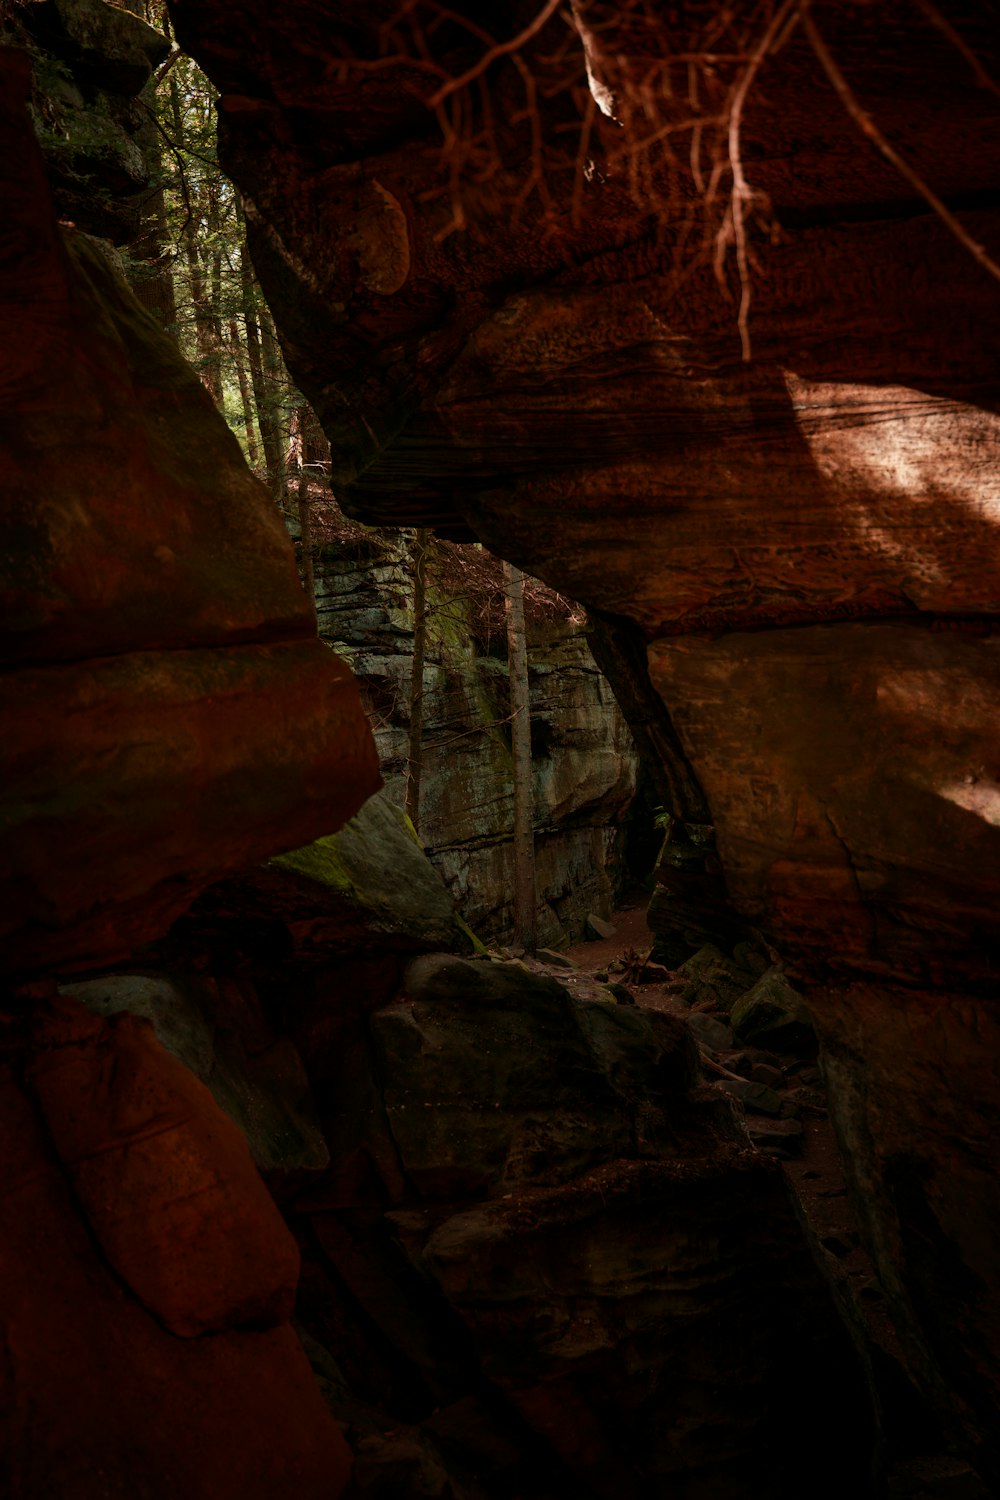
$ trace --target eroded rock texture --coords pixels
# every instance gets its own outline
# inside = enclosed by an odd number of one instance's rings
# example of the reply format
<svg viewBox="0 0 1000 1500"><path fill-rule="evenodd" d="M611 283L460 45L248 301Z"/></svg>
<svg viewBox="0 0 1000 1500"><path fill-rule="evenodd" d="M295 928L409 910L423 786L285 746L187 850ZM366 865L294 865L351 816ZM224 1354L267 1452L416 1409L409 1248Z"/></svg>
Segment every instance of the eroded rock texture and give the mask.
<svg viewBox="0 0 1000 1500"><path fill-rule="evenodd" d="M424 564L428 585L419 834L462 915L481 939L508 939L512 929L513 788L506 639L499 600L502 584L499 567L477 553L478 571L471 589L462 583L462 554L431 548ZM625 858L627 821L635 796L639 760L621 711L589 648L581 613L549 596L529 612L528 653L534 811L538 944L552 947L581 939L589 913L607 918L628 876ZM387 794L402 806L405 798L413 660L412 557L403 536L356 529L358 534L323 548L315 561L318 631L353 668L370 714Z"/></svg>
<svg viewBox="0 0 1000 1500"><path fill-rule="evenodd" d="M46 1027L45 1076L34 1099L5 1060L0 1084L4 1175L4 1285L1 1315L9 1357L3 1361L3 1475L9 1493L23 1496L126 1497L273 1495L289 1487L316 1500L344 1487L351 1456L323 1404L298 1341L282 1316L297 1274L297 1247L256 1176L244 1141L192 1076L157 1046L145 1022L94 1023L78 1005L63 1001L63 1014ZM264 1255L242 1260L236 1221ZM75 1071L74 1087L56 1087L54 1071L64 1065ZM240 1281L245 1296L237 1306L229 1297Z"/></svg>
<svg viewBox="0 0 1000 1500"><path fill-rule="evenodd" d="M791 1497L800 1493L802 1468L821 1450L830 1464L809 1480L812 1491L832 1497L866 1483L868 1429L857 1371L804 1243L776 1164L752 1150L728 1096L703 1086L694 1040L683 1019L574 995L568 987L511 963L433 953L409 964L399 996L364 1016L339 1008L344 1044L324 1057L306 1048L331 1147L331 1171L298 1199L294 1221L310 1229L299 1313L313 1338L333 1348L354 1399L332 1392L367 1475L365 1437L373 1427L363 1397L410 1426L410 1445L438 1456L463 1496L582 1496ZM412 1451L409 1472L384 1494L419 1494Z"/></svg>
<svg viewBox="0 0 1000 1500"><path fill-rule="evenodd" d="M420 46L379 6L337 7L250 5L246 32L235 33L224 6L176 0L177 30L220 86L224 152L255 224L255 257L293 368L331 435L341 501L366 520L467 529L573 597L634 623L654 645L651 669L707 801L735 909L778 937L795 957L828 1049L844 1148L877 1200L869 1209L870 1236L916 1368L984 1465L998 1472L996 1343L965 1336L997 1296L994 1256L980 1249L1000 1188L979 1150L996 1092L985 1040L994 1016L999 773L995 709L998 493L995 346L1000 323L1000 288L903 176L865 140L820 63L824 48L878 128L956 214L968 237L998 255L996 95L969 58L991 59L996 22L988 6L783 6L768 37L750 10L676 6L653 20L625 7L575 6L576 28L525 3L488 19L501 48L485 70L483 35L428 4ZM733 302L722 296L710 263L728 230L710 202L729 203L729 244L749 243L751 361L737 328L738 278L728 260ZM710 121L695 138L683 120L743 108L740 166L722 138L713 165ZM657 159L643 143L660 123L677 127L673 160ZM901 1049L912 1060L906 1108L891 1083ZM763 59L744 98L731 57ZM938 1011L950 1062L940 1066L937 1025L917 1021ZM969 1172L979 1185L974 1199L948 1187ZM558 72L575 58L577 91ZM601 124L600 99L622 124Z"/></svg>
<svg viewBox="0 0 1000 1500"><path fill-rule="evenodd" d="M195 376L86 237L61 233L53 218L40 158L23 111L28 78L23 53L5 53L2 169L10 210L3 229L2 471L6 537L2 573L4 638L3 715L3 970L9 975L81 970L120 959L165 930L203 888L225 872L338 827L379 783L374 748L350 673L316 638L311 613L296 578L290 543L263 487L251 478L234 441Z"/></svg>
<svg viewBox="0 0 1000 1500"><path fill-rule="evenodd" d="M160 1046L148 1021L108 1008L98 1020L71 995L56 998L54 979L135 958L221 876L338 828L379 784L373 744L350 673L317 638L284 529L194 373L125 289L96 242L58 227L24 106L29 77L24 54L0 48L0 168L5 210L0 235L0 479L4 505L0 589L3 629L0 899L3 960L0 1150L3 1156L2 1467L4 1492L18 1496L133 1497L338 1496L348 1479L352 1456L323 1402L290 1322L300 1254L238 1130L199 1079Z"/></svg>

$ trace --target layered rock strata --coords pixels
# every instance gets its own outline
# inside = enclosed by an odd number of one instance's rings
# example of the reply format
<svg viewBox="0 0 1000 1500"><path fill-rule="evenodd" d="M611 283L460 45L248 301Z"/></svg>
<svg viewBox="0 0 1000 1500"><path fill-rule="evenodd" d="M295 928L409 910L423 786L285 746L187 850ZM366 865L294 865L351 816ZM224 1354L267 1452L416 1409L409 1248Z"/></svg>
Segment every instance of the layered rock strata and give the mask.
<svg viewBox="0 0 1000 1500"><path fill-rule="evenodd" d="M3 740L3 970L10 975L81 971L119 960L164 931L201 890L224 873L338 827L379 784L374 747L349 671L315 637L311 611L296 578L291 546L265 491L249 474L234 440L192 372L86 236L61 233L54 222L40 157L23 110L29 80L23 54L6 51L2 170L12 215L6 222L2 290L5 324L0 471L5 492Z"/></svg>
<svg viewBox="0 0 1000 1500"><path fill-rule="evenodd" d="M427 558L427 640L424 672L420 839L466 921L483 940L509 938L512 921L512 765L505 635L495 597L486 597L483 590L501 591L500 569L484 584L487 565L479 555L474 579L463 585L461 549L440 553L431 548ZM625 855L627 821L635 795L639 760L619 706L590 654L581 612L549 595L548 613L529 615L528 666L532 737L538 945L557 947L581 938L589 914L607 917L628 876ZM315 561L318 631L351 666L368 708L388 796L403 804L409 745L413 637L412 560L404 537L355 529L347 540L325 546Z"/></svg>
<svg viewBox="0 0 1000 1500"><path fill-rule="evenodd" d="M374 748L351 674L317 638L283 526L193 372L125 288L95 241L57 227L37 146L24 109L30 78L24 54L0 48L0 172L6 209L0 229L0 476L4 497L0 593L3 627L2 717L0 1081L4 1170L2 1333L3 1491L21 1496L132 1497L338 1496L348 1479L352 1455L323 1403L290 1322L300 1254L238 1131L197 1077L158 1045L148 1021L114 1013L95 1019L74 996L56 997L54 980L131 962L221 876L339 827L380 783Z"/></svg>
<svg viewBox="0 0 1000 1500"><path fill-rule="evenodd" d="M983 684L993 680L997 597L996 341L1000 296L982 255L997 257L997 97L980 60L991 55L994 19L984 4L946 15L930 7L780 7L757 27L748 9L680 6L663 15L575 6L573 27L533 6L514 7L489 43L457 13L407 12L423 47L366 7L349 6L320 37L302 7L252 7L252 49L231 33L221 7L175 1L178 30L220 87L225 157L250 202L257 262L295 373L314 400L334 445L342 503L368 522L435 525L472 534L584 603L633 622L654 645L651 669L705 798L737 913L780 937L797 964L828 1053L842 1144L877 1201L865 1209L871 1249L888 1283L913 1365L979 1463L998 1476L996 1339L972 1350L972 1326L992 1317L1000 1276L983 1239L1000 1187L981 1149L996 1102L985 1038L993 1025L998 869L995 710ZM902 1036L913 1063L911 1105L881 1109ZM881 135L908 165L908 177L869 144ZM929 1290L930 1261L946 1266L946 1289ZM950 1192L968 1173L975 1197ZM941 1076L939 1037L955 1073Z"/></svg>

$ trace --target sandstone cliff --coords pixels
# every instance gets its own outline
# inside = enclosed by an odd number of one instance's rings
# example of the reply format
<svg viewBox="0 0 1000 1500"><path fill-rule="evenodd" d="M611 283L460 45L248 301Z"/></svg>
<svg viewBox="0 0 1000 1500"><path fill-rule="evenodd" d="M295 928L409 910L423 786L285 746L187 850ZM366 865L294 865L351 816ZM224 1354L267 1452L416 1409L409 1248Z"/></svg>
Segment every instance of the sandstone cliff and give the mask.
<svg viewBox="0 0 1000 1500"><path fill-rule="evenodd" d="M512 769L509 726L510 704L499 568L486 557L446 547L431 550L428 562L428 640L424 676L424 721L420 837L464 918L481 939L510 937L512 891ZM530 612L529 666L539 945L557 947L583 936L588 913L606 918L628 878L625 856L626 823L635 794L638 759L619 707L590 655L582 612L547 593ZM405 793L414 624L409 543L401 535L355 529L320 550L315 563L318 631L353 668L369 712L387 794L402 805Z"/></svg>
<svg viewBox="0 0 1000 1500"><path fill-rule="evenodd" d="M724 875L736 918L762 925L795 959L825 1045L842 1142L912 1367L956 1436L997 1481L1000 1287L993 1231L1000 1205L993 1141L997 837L996 635L998 232L995 19L991 7L776 5L641 7L514 5L484 41L481 23L429 3L400 20L352 3L320 38L301 7L250 6L251 48L227 28L223 7L174 0L179 33L220 87L224 157L253 207L255 257L297 377L314 399L335 451L339 497L352 514L379 524L430 524L479 539L587 605L628 621L650 644L650 670L715 829L720 868L703 870L705 899L719 900Z"/></svg>

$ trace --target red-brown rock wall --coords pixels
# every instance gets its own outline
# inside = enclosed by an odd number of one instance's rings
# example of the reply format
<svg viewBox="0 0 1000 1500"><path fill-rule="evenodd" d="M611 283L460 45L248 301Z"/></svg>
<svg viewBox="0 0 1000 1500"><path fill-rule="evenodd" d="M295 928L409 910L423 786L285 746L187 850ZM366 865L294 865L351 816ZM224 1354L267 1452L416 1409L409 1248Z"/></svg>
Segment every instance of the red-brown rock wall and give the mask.
<svg viewBox="0 0 1000 1500"><path fill-rule="evenodd" d="M710 70L669 74L713 21L730 42L749 9L678 6L661 19L627 8L585 7L603 53L594 94L525 89L569 50L563 18L525 37L513 64L504 50L465 94L446 87L484 56L481 36L440 16L411 54L383 10L348 5L324 33L306 6L255 7L252 49L226 26L223 8L175 1L178 31L221 87L225 156L251 200L255 256L293 367L313 395L333 443L341 501L370 522L464 527L575 598L636 623L653 644L652 669L708 802L734 904L784 942L813 983L842 975L841 990L813 989L845 1148L872 1194L870 1238L921 1377L982 1438L999 1376L987 1344L969 1362L966 1335L999 1276L972 1223L991 1221L1000 1187L979 1146L992 1082L987 1055L997 943L995 643L990 628L999 601L996 342L1000 288L921 196L919 176L952 208L966 239L1000 256L996 195L1000 106L974 60L990 55L996 20L986 5L785 8L792 26L771 58L742 33L740 58L763 62L746 96L713 87ZM645 148L620 152L592 106L602 86L614 111L642 78L675 86L648 107L679 132L658 178ZM716 173L682 125L700 86L725 110L745 104L740 162L723 146ZM845 110L805 32L815 24L855 92ZM880 1110L899 1046L907 1053L912 1099ZM977 1189L976 1210L939 1188L949 1158ZM525 4L497 22L505 48L540 11ZM880 129L918 176L905 179L865 135ZM745 276L710 261L745 234ZM937 1002L951 1039L942 1062L935 1028L916 1023ZM933 1244L950 1266L940 1300L932 1292ZM747 350L736 316L751 289ZM560 137L583 153L557 162ZM419 108L438 89L438 115Z"/></svg>
<svg viewBox="0 0 1000 1500"><path fill-rule="evenodd" d="M8 1494L26 1497L70 1495L81 1500L124 1500L139 1493L152 1499L295 1495L327 1500L344 1486L351 1460L342 1437L329 1416L297 1339L287 1324L261 1332L230 1328L198 1339L180 1339L160 1325L104 1260L45 1133L38 1111L5 1063L0 1088L0 1147L4 1158L3 1327L7 1351L0 1376L3 1399L3 1475ZM224 1122L205 1091L208 1111ZM196 1301L200 1290L192 1281L187 1289Z"/></svg>
<svg viewBox="0 0 1000 1500"><path fill-rule="evenodd" d="M195 1076L160 1048L144 1020L95 1021L73 1000L47 1010L55 973L78 975L137 956L218 879L339 827L380 784L372 739L350 671L319 641L282 524L193 371L121 284L96 243L57 226L25 108L28 80L25 56L0 48L0 174L5 210L0 228L0 477L3 510L0 567L2 766L0 869L4 990L0 1001L3 1187L0 1316L3 1492L29 1500L58 1496L209 1500L337 1497L348 1481L352 1457L322 1398L289 1319L299 1277L299 1253L240 1135Z"/></svg>
<svg viewBox="0 0 1000 1500"><path fill-rule="evenodd" d="M7 195L0 274L5 333L0 356L0 473L4 494L4 546L0 577L0 610L4 624L2 854L4 972L22 978L54 970L74 973L121 960L164 932L206 886L227 873L339 827L379 784L374 746L350 672L316 639L313 613L298 583L290 542L264 488L249 474L233 436L173 344L134 300L92 241L57 227L24 106L28 77L23 53L4 51L0 170Z"/></svg>

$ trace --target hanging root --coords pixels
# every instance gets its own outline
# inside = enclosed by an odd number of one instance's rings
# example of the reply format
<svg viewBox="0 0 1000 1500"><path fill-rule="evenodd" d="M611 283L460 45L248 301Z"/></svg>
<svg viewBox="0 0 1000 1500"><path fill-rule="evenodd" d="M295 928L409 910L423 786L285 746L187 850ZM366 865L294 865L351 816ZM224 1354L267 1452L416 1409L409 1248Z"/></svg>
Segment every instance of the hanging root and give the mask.
<svg viewBox="0 0 1000 1500"><path fill-rule="evenodd" d="M904 158L900 156L875 123L870 114L861 106L831 54L812 17L808 0L799 0L802 25L813 51L834 88L845 110L881 153L914 188L965 248L991 276L1000 281L1000 267L980 244L971 237L957 218ZM968 55L968 49L961 43L962 50Z"/></svg>

